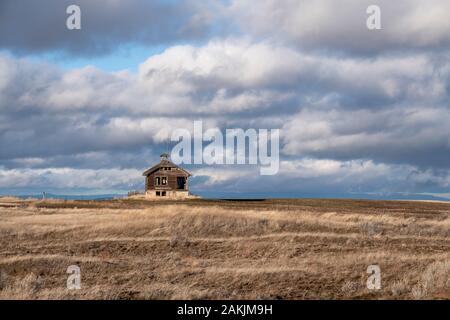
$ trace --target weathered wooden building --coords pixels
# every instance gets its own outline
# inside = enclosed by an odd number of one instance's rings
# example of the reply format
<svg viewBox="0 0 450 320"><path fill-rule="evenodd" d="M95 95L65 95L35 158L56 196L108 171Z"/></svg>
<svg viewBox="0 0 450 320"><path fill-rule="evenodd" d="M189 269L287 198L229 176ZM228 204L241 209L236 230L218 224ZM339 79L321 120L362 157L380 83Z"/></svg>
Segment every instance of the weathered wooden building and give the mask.
<svg viewBox="0 0 450 320"><path fill-rule="evenodd" d="M171 162L167 153L161 154L161 159L159 163L145 171L143 174L145 177L145 193L148 198L168 197L173 198L186 198L190 197L188 186L188 180L191 175L189 172Z"/></svg>

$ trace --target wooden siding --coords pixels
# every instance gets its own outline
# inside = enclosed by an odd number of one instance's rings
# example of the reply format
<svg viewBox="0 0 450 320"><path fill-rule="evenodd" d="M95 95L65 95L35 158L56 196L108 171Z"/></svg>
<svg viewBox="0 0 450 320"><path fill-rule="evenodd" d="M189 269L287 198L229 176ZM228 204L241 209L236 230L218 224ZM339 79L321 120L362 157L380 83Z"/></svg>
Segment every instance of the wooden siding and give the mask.
<svg viewBox="0 0 450 320"><path fill-rule="evenodd" d="M163 170L161 168L146 176L146 191L149 190L188 190L188 175L183 171L176 168L172 168L171 170ZM185 177L186 181L185 189L177 189L177 177ZM167 185L163 185L155 186L155 177L167 177Z"/></svg>

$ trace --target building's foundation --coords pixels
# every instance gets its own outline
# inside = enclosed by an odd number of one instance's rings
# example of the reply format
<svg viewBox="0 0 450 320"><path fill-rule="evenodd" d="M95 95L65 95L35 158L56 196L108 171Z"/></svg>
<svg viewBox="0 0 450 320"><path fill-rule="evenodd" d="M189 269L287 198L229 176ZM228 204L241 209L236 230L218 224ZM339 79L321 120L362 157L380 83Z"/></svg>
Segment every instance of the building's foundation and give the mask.
<svg viewBox="0 0 450 320"><path fill-rule="evenodd" d="M147 190L145 194L145 198L148 199L162 200L165 199L193 199L198 198L200 197L190 194L187 190L185 191L163 190Z"/></svg>

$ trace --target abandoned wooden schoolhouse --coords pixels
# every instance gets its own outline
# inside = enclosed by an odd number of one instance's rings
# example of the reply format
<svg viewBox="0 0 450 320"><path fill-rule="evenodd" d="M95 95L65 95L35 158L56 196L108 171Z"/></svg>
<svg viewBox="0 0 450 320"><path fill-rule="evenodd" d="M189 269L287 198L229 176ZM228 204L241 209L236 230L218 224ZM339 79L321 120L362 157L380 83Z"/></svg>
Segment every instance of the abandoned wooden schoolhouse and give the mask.
<svg viewBox="0 0 450 320"><path fill-rule="evenodd" d="M145 194L146 198L161 198L159 197L178 198L180 199L194 197L189 194L188 180L191 175L189 172L171 162L168 154L164 152L161 156L160 162L147 170L143 174L145 177Z"/></svg>

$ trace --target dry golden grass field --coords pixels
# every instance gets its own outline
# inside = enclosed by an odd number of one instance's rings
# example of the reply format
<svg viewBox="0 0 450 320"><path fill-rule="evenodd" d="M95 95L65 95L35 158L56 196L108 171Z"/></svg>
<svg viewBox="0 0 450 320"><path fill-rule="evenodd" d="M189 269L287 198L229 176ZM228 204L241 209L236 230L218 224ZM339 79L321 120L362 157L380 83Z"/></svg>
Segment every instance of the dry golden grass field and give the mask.
<svg viewBox="0 0 450 320"><path fill-rule="evenodd" d="M444 203L393 201L320 200L213 201L205 200L152 202L139 200L82 201L28 201L0 197L0 299L450 299L450 204ZM366 286L368 265L379 265L381 269L381 290L368 290ZM67 269L71 264L81 267L81 290L66 289Z"/></svg>

